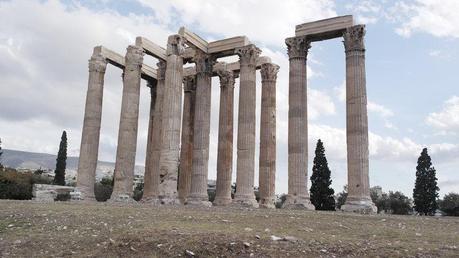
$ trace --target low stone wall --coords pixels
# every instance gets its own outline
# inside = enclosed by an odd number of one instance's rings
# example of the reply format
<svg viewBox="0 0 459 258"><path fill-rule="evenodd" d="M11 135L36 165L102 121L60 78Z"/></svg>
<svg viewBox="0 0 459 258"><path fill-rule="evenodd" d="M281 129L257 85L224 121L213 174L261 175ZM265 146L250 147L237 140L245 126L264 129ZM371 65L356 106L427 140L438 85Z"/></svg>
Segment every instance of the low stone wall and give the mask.
<svg viewBox="0 0 459 258"><path fill-rule="evenodd" d="M68 195L70 196L69 201L74 200L78 200L80 199L80 195L78 191L77 191L75 187L55 185L41 184L35 184L34 183L32 192L33 198L32 200L40 202L53 202L57 199L59 195Z"/></svg>

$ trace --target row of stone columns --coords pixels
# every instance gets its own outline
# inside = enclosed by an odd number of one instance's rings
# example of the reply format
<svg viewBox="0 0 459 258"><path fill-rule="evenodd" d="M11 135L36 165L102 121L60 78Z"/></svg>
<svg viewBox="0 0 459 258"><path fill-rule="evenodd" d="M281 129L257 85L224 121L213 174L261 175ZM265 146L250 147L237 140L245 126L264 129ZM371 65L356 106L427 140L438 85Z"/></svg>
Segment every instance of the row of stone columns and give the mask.
<svg viewBox="0 0 459 258"><path fill-rule="evenodd" d="M207 191L207 184L209 153L212 69L215 62L213 57L198 50L195 56L196 74L183 79L183 52L184 48L182 37L178 35L171 35L168 40L166 60L158 62L157 81L147 81L151 98L149 118L145 169L143 202L154 204L176 204L180 202L190 205L209 206ZM237 189L235 199L231 200L231 188L233 141L234 89L235 78L239 75L229 70L217 70L221 85L219 124L219 136L217 160L217 189L215 205L227 205L233 203L257 207L254 192L255 138L256 105L256 61L261 51L254 44L234 50L240 58L240 74L241 75L238 123ZM114 188L111 201L131 201L137 139L141 72L144 52L142 48L137 46L129 46L125 58L125 68L123 74L123 92L114 177ZM89 63L89 79L78 175L78 187L84 200L94 200L94 185L101 120L104 75L107 63L104 57L94 53ZM274 207L275 157L275 84L278 66L271 64L264 64L261 69L262 79L262 107L260 141L260 193L263 207ZM184 85L183 121L182 118L182 81Z"/></svg>

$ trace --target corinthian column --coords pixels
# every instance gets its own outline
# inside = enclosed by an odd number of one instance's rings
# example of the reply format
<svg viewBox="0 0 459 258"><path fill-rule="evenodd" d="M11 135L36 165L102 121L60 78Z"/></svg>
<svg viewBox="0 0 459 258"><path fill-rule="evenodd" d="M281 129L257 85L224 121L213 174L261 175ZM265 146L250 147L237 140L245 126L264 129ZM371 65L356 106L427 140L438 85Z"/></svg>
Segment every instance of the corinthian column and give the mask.
<svg viewBox="0 0 459 258"><path fill-rule="evenodd" d="M365 28L362 24L347 28L343 36L346 56L346 117L348 180L348 196L345 203L341 208L346 211L354 211L368 213L372 213L376 212L376 208L370 197L369 184L369 160L367 102L365 67L365 51L364 42Z"/></svg>
<svg viewBox="0 0 459 258"><path fill-rule="evenodd" d="M307 111L307 81L306 66L307 54L310 44L305 37L292 37L285 40L288 49L289 61L289 95L288 150L288 194L283 206L284 208L315 209L310 202L307 185L308 175L307 177L308 167L308 140Z"/></svg>
<svg viewBox="0 0 459 258"><path fill-rule="evenodd" d="M123 89L122 102L116 159L114 175L114 187L110 201L127 201L132 200L135 159L137 138L139 107L141 70L143 59L143 49L137 46L128 46L125 61L125 66L123 78Z"/></svg>
<svg viewBox="0 0 459 258"><path fill-rule="evenodd" d="M190 192L191 185L192 171L193 147L193 140L194 118L195 109L196 89L196 75L190 75L185 77L184 78L184 100L183 109L181 145L180 161L179 174L178 193L180 201L184 203Z"/></svg>
<svg viewBox="0 0 459 258"><path fill-rule="evenodd" d="M190 194L187 199L186 203L190 205L211 206L211 204L208 200L207 187L208 165L209 155L210 121L211 95L211 81L213 61L212 57L202 52L197 52L195 57L196 71L196 101L194 122L192 174Z"/></svg>
<svg viewBox="0 0 459 258"><path fill-rule="evenodd" d="M255 197L254 190L255 141L256 119L256 61L262 50L253 45L249 45L234 50L240 59L240 81L239 102L238 125L237 156L237 169L236 190L235 197L233 202L240 205L258 207Z"/></svg>
<svg viewBox="0 0 459 258"><path fill-rule="evenodd" d="M161 61L157 63L158 79L156 87L156 96L154 106L153 118L152 126L152 131L149 135L150 148L147 151L148 162L146 164L144 190L142 198L142 202L148 203L154 205L159 203L158 194L159 196L160 174L160 166L159 166L161 143L161 132L162 120L161 116L162 112L165 79L166 61Z"/></svg>
<svg viewBox="0 0 459 258"><path fill-rule="evenodd" d="M159 202L158 198L160 177L159 161L160 149L161 125L161 114L163 98L165 74L166 64L164 60L157 63L158 69L158 76L155 91L151 87L152 99L150 110L150 122L148 136L144 182L144 189L142 198L142 202L153 204L158 204ZM156 96L153 102L153 94Z"/></svg>
<svg viewBox="0 0 459 258"><path fill-rule="evenodd" d="M144 193L142 197L142 201L146 201L146 196L144 199L145 191L151 192L151 179L152 181L151 173L151 169L150 165L152 156L151 156L153 145L152 141L153 139L153 132L155 109L155 103L157 99L157 80L153 81L147 81L147 86L150 90L150 111L149 116L148 133L147 137L146 156L145 162L144 185Z"/></svg>
<svg viewBox="0 0 459 258"><path fill-rule="evenodd" d="M267 208L275 208L275 185L276 163L276 82L279 66L271 63L267 63L261 65L262 89L261 111L260 134L260 146L259 169L259 183L260 207Z"/></svg>
<svg viewBox="0 0 459 258"><path fill-rule="evenodd" d="M93 54L89 62L89 75L84 118L78 167L77 184L77 188L80 192L83 200L95 201L94 190L94 186L98 156L99 141L100 133L102 108L103 92L104 78L107 62L104 57L99 54Z"/></svg>
<svg viewBox="0 0 459 258"><path fill-rule="evenodd" d="M213 204L217 206L226 206L232 202L231 193L232 165L233 153L233 127L234 93L234 86L236 74L231 71L223 70L219 70L218 73L220 80L220 98L219 121L218 143L217 166L216 195Z"/></svg>
<svg viewBox="0 0 459 258"><path fill-rule="evenodd" d="M177 180L179 163L180 145L180 131L181 117L182 95L183 67L183 59L182 55L184 51L183 38L179 35L172 35L168 37L167 56L166 60L167 64L165 79L165 85L162 108L161 136L160 138L161 142L160 159L159 163L162 180L161 178L159 197L162 204L179 204L177 189Z"/></svg>

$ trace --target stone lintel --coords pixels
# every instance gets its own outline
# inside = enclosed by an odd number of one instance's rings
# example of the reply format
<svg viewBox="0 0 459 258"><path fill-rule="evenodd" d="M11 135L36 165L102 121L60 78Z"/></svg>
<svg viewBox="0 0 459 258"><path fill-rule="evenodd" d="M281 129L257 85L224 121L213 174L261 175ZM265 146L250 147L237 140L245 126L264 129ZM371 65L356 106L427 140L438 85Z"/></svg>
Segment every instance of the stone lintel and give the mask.
<svg viewBox="0 0 459 258"><path fill-rule="evenodd" d="M165 61L166 59L166 50L162 47L158 45L146 38L142 37L137 37L136 40L136 45L143 48L146 54L154 57L161 60Z"/></svg>
<svg viewBox="0 0 459 258"><path fill-rule="evenodd" d="M181 27L179 30L178 34L185 38L186 42L186 44L190 46L190 47L194 47L198 49L199 49L205 53L209 52L208 51L208 42L206 41L196 34L188 30L184 27Z"/></svg>
<svg viewBox="0 0 459 258"><path fill-rule="evenodd" d="M251 44L250 40L245 36L236 36L238 37L234 37L216 41L210 42L208 46L208 53L213 55L217 57L221 57L234 55L234 49L245 46Z"/></svg>
<svg viewBox="0 0 459 258"><path fill-rule="evenodd" d="M125 57L109 49L102 46L98 46L94 48L94 54L98 54L102 56L107 59L107 62L123 70L124 70L125 66ZM143 79L151 81L152 80L157 80L157 73L156 69L144 64L142 64L142 66L141 70L142 74L141 75Z"/></svg>
<svg viewBox="0 0 459 258"><path fill-rule="evenodd" d="M220 70L227 70L232 71L237 74L240 70L240 66L239 62L226 63L222 62L217 62L213 67L213 72L212 76L218 76L217 71ZM262 57L258 57L256 67L256 69L261 69L261 65L267 63L271 63L271 59L270 58L265 56L260 56ZM188 76L196 74L196 72L195 67L186 67L188 68L184 68L184 76Z"/></svg>
<svg viewBox="0 0 459 258"><path fill-rule="evenodd" d="M344 16L339 16L335 17L302 24L296 26L295 32L295 36L307 36L309 41L318 41L341 37L347 28L354 26L353 15L346 15Z"/></svg>

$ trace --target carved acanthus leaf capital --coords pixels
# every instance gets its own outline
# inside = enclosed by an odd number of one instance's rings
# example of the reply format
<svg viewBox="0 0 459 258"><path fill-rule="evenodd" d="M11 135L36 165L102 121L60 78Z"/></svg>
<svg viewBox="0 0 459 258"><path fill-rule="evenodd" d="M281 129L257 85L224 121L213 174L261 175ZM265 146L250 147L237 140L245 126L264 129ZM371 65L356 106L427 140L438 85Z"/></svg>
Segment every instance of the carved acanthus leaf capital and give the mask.
<svg viewBox="0 0 459 258"><path fill-rule="evenodd" d="M195 61L196 74L201 74L205 73L208 74L212 74L212 70L214 63L215 65L215 60L212 56L201 51L196 51L196 53L193 59L194 63Z"/></svg>
<svg viewBox="0 0 459 258"><path fill-rule="evenodd" d="M140 69L142 65L144 53L143 48L134 45L130 45L127 49L127 52L125 57L125 61L126 69L131 70Z"/></svg>
<svg viewBox="0 0 459 258"><path fill-rule="evenodd" d="M166 55L183 55L185 51L184 40L184 39L181 35L177 34L175 34L169 36L167 46Z"/></svg>
<svg viewBox="0 0 459 258"><path fill-rule="evenodd" d="M365 25L354 25L356 26L348 27L346 30L343 34L345 50L346 52L355 50L359 50L361 51L365 50L364 42L365 30Z"/></svg>
<svg viewBox="0 0 459 258"><path fill-rule="evenodd" d="M239 77L238 76L238 74L233 72L233 71L221 69L217 70L217 72L220 79L220 86L224 88L225 87L234 87L235 82L235 78Z"/></svg>
<svg viewBox="0 0 459 258"><path fill-rule="evenodd" d="M165 76L167 63L165 61L161 60L157 63L158 70L157 68L157 74L158 80L165 80Z"/></svg>
<svg viewBox="0 0 459 258"><path fill-rule="evenodd" d="M239 55L241 65L248 65L255 66L256 64L257 59L260 55L261 54L261 50L257 47L255 45L251 44L243 47L237 48L235 50L235 54Z"/></svg>
<svg viewBox="0 0 459 258"><path fill-rule="evenodd" d="M277 76L280 66L272 63L265 63L261 65L261 71L260 69L262 81L275 81L277 80Z"/></svg>
<svg viewBox="0 0 459 258"><path fill-rule="evenodd" d="M285 41L287 48L289 58L306 58L308 53L308 51L311 47L310 41L307 40L306 37L302 36L300 37L295 37L287 38Z"/></svg>
<svg viewBox="0 0 459 258"><path fill-rule="evenodd" d="M89 72L94 72L105 73L107 64L107 61L102 55L98 54L94 54L96 55L92 55L92 56L89 60L88 69L89 67Z"/></svg>
<svg viewBox="0 0 459 258"><path fill-rule="evenodd" d="M183 76L184 91L187 92L192 92L196 90L196 76L194 75Z"/></svg>

